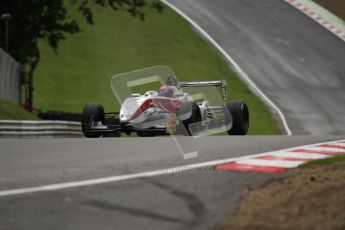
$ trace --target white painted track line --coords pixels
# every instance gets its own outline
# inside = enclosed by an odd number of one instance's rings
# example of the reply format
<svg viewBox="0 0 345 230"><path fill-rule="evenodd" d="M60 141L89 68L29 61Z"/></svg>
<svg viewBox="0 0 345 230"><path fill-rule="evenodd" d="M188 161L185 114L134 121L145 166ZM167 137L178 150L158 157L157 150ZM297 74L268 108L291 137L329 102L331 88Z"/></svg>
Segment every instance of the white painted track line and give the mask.
<svg viewBox="0 0 345 230"><path fill-rule="evenodd" d="M257 95L269 106L270 106L272 110L276 111L280 118L283 125L284 130L287 135L293 135L287 123L285 116L276 104L254 83L242 69L234 60L216 41L202 28L193 20L179 9L170 3L166 0L160 0L162 2L173 10L187 21L213 45L224 57L231 65L235 71L253 91Z"/></svg>
<svg viewBox="0 0 345 230"><path fill-rule="evenodd" d="M289 148L280 150L257 154L241 157L224 159L198 163L180 166L169 168L153 171L137 173L125 175L119 175L107 177L86 180L70 182L53 184L32 187L4 190L0 191L0 197L4 197L8 196L29 194L33 193L42 192L55 191L65 189L75 188L116 182L140 178L150 177L163 175L174 174L191 170L205 167L209 167L243 160L263 156L271 155L277 153L287 152L294 149L300 149L311 148L309 147L325 144L332 144L342 142L344 142L345 140L337 140L339 141L325 142L308 145Z"/></svg>
<svg viewBox="0 0 345 230"><path fill-rule="evenodd" d="M269 154L270 156L285 157L295 158L308 159L313 160L317 159L321 159L331 157L330 155L317 154L305 153L286 152L285 152L278 152L270 154Z"/></svg>

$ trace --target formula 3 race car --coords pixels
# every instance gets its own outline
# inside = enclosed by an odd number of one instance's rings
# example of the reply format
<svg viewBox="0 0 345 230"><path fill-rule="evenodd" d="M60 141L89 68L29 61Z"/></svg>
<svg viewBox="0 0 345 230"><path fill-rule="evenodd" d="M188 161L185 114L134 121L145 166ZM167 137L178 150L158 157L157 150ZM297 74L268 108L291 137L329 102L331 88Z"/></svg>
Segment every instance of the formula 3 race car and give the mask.
<svg viewBox="0 0 345 230"><path fill-rule="evenodd" d="M189 136L199 135L200 133L218 130L218 132L226 131L230 135L244 135L248 132L249 126L249 111L246 103L240 100L235 100L227 103L227 85L225 80L207 81L179 82L176 78L174 73L168 66L158 66L149 68L116 75L112 77L111 84L111 88L121 107L119 112L105 113L102 105L93 103L87 105L83 108L81 125L84 136L92 138L101 137L112 137L121 136L121 132L129 135L133 132L142 137L171 134L179 134ZM142 93L133 92L134 89L142 90L150 84L157 85L156 89L146 91ZM210 103L216 98L220 99L220 101ZM189 93L187 89L193 89Z"/></svg>

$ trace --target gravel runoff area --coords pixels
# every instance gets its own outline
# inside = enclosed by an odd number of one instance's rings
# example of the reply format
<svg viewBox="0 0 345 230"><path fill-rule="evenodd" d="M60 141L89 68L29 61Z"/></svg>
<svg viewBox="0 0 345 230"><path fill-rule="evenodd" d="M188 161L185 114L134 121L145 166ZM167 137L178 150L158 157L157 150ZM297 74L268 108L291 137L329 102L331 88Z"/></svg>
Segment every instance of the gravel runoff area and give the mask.
<svg viewBox="0 0 345 230"><path fill-rule="evenodd" d="M246 190L244 194L239 208L237 212L230 221L230 223L222 229L316 229L324 230L326 229L345 229L345 162L341 161L334 164L303 169L300 168L289 171L285 178L272 182L265 186Z"/></svg>

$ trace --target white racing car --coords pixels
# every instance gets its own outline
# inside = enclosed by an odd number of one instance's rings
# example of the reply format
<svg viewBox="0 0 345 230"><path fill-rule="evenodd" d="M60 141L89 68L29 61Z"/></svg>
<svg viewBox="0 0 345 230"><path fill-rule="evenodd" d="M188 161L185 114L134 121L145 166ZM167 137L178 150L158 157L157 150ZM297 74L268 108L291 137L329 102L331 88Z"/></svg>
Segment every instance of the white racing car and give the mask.
<svg viewBox="0 0 345 230"><path fill-rule="evenodd" d="M227 85L225 80L213 81L178 82L173 71L169 67L163 66L158 66L145 69L117 75L112 78L111 85L114 94L121 106L120 113L105 113L102 105L93 103L86 105L82 113L82 129L84 136L93 138L102 136L106 137L111 136L120 136L122 132L129 135L134 131L140 136L152 136L168 134L197 135L202 132L206 131L221 130L225 131L230 135L245 135L249 128L249 111L247 105L242 101L238 100L227 102ZM142 94L136 92L132 92L132 89L140 89L152 83L159 84L158 90L153 90L147 91ZM212 99L217 98L221 100L217 105L213 105L208 98ZM190 88L193 88L192 92L187 92ZM218 90L220 86L222 90Z"/></svg>

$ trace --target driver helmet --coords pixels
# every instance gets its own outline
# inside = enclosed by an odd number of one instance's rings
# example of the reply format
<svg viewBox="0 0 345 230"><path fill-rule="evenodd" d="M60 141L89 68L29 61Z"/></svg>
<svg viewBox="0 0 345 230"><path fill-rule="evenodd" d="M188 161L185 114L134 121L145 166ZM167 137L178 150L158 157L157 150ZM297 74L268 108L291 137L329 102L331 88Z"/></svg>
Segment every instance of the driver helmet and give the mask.
<svg viewBox="0 0 345 230"><path fill-rule="evenodd" d="M160 87L159 92L159 96L170 97L172 97L173 96L175 91L176 91L176 88L172 86L171 86L164 85Z"/></svg>

